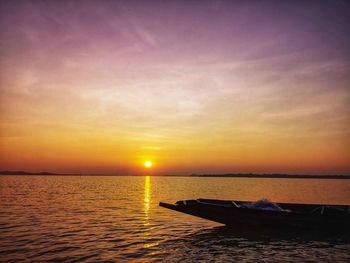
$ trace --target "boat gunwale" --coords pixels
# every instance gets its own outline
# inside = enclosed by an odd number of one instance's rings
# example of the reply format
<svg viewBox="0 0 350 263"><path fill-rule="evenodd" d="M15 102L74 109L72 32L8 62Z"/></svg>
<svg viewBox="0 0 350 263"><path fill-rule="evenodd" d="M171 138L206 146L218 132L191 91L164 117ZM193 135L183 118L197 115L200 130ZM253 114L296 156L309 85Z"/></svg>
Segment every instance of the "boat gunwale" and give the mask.
<svg viewBox="0 0 350 263"><path fill-rule="evenodd" d="M291 217L292 216L299 216L323 218L339 218L350 217L350 213L344 210L339 214L315 213L311 211L316 210L314 209L325 207L325 208L342 209L350 208L350 206L344 205L329 205L307 204L280 203L275 203L280 205L283 210L272 210L260 209L245 207L238 207L233 204L234 201L239 204L246 203L253 203L253 201L224 200L220 200L199 198L200 199L182 200L178 201L174 204L160 202L159 205L164 207L163 203L167 205L165 207L178 211L184 212L182 208L189 208L199 204L204 206L208 206L228 208L234 211L238 211L250 214L254 214L263 215L261 214L271 215L275 214L276 215ZM298 208L309 208L309 211L305 211L291 210L291 207ZM168 207L171 206L172 208Z"/></svg>

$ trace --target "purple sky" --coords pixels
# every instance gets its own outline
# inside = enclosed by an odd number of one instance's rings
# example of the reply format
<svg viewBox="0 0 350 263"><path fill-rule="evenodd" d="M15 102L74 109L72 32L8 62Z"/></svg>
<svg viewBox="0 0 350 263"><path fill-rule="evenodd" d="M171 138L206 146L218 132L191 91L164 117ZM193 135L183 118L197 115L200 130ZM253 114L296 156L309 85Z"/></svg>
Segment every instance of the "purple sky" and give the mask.
<svg viewBox="0 0 350 263"><path fill-rule="evenodd" d="M21 168L25 169L78 170L107 172L117 170L130 171L146 158L159 163L160 172L214 172L237 171L271 172L349 173L350 169L350 53L350 1L71 1L1 1L0 17L1 49L1 82L0 93L1 147L0 154L5 157L0 164L3 169Z"/></svg>

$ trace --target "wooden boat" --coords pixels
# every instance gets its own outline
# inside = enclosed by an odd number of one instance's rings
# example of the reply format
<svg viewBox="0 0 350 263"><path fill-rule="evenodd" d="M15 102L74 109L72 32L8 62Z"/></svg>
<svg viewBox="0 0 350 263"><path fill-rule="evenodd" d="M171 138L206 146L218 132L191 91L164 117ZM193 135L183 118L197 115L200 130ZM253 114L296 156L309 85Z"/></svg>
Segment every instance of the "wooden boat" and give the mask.
<svg viewBox="0 0 350 263"><path fill-rule="evenodd" d="M206 199L191 200L179 201L174 204L160 202L159 205L166 208L205 219L230 226L236 227L265 228L271 228L275 229L284 228L296 228L305 230L330 231L335 231L341 233L350 233L350 206L342 205L299 204L285 203L280 203L276 204L266 200L261 200L256 202L238 201L233 201Z"/></svg>

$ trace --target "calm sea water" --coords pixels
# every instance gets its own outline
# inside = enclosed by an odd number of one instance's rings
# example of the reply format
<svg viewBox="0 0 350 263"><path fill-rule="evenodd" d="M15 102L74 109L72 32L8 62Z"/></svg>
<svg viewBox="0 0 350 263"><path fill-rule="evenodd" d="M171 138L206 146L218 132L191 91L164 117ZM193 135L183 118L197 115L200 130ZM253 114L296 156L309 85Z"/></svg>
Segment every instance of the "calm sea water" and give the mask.
<svg viewBox="0 0 350 263"><path fill-rule="evenodd" d="M159 201L174 202L181 199L205 198L251 200L266 198L278 202L350 204L350 180L273 179L230 178L166 177L124 177L76 176L0 176L0 261L6 262L31 261L66 261L73 262L80 261L93 262L97 261L114 262L132 261L139 262L159 261L174 262L191 262L195 261L210 262L302 262L306 261L325 262L350 262L350 243L347 237L337 237L309 236L298 233L253 233L230 229L214 223L165 209L158 206Z"/></svg>

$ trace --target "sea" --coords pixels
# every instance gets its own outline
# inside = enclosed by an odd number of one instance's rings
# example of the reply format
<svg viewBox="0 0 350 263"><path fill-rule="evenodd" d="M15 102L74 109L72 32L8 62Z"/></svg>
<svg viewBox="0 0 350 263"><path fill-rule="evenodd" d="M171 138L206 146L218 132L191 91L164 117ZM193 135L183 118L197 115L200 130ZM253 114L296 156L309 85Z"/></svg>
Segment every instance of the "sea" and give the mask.
<svg viewBox="0 0 350 263"><path fill-rule="evenodd" d="M350 238L346 235L324 236L297 232L279 233L268 231L244 230L237 228L229 228L219 224L159 207L159 201L173 203L179 200L202 198L255 201L264 198L278 202L339 204L350 205L350 180L338 179L219 178L215 177L136 176L0 176L0 262L7 262L350 262Z"/></svg>

